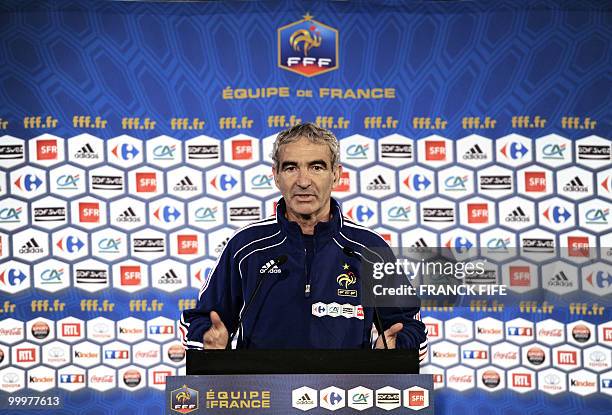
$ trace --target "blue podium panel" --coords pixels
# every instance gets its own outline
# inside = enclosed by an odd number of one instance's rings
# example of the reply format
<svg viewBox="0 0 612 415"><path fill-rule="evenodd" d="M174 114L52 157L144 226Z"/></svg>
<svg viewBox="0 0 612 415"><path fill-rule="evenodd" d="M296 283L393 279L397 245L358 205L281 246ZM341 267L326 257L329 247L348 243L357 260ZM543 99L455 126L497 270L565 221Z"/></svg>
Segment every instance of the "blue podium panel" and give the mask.
<svg viewBox="0 0 612 415"><path fill-rule="evenodd" d="M390 413L403 413L434 414L433 393L433 380L431 375L301 375L251 375L171 376L166 379L166 413L175 415L180 414L208 414L225 415L242 414L246 411L281 415L306 413L313 415L335 413L339 414L360 413L366 414Z"/></svg>

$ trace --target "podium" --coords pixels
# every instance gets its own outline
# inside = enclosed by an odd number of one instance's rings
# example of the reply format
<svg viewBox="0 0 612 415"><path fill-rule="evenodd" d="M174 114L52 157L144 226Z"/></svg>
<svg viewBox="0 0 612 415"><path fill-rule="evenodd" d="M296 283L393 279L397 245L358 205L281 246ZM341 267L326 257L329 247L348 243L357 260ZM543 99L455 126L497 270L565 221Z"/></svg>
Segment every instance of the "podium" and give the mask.
<svg viewBox="0 0 612 415"><path fill-rule="evenodd" d="M419 374L419 364L418 351L397 349L387 350L354 349L340 350L319 349L313 350L256 350L248 349L227 351L223 350L199 350L189 349L186 356L186 375L227 375L252 374Z"/></svg>
<svg viewBox="0 0 612 415"><path fill-rule="evenodd" d="M405 350L187 350L187 376L171 376L166 378L166 406L168 414L196 414L236 415L251 412L266 414L288 415L292 414L329 415L330 411L336 411L340 415L359 413L364 415L404 413L434 414L432 375L419 374L418 351Z"/></svg>

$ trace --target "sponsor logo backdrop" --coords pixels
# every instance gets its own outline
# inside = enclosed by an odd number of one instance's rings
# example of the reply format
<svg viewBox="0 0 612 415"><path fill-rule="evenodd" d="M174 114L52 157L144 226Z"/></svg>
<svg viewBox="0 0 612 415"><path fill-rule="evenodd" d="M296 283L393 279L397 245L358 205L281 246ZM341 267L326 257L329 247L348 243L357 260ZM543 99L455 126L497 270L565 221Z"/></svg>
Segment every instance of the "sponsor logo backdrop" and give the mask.
<svg viewBox="0 0 612 415"><path fill-rule="evenodd" d="M278 195L271 178L269 153L276 132L301 118L333 129L341 140L341 158L347 168L335 193L350 218L380 232L393 247L452 247L456 254L475 250L494 265L477 283L505 282L516 294L541 289L548 303L522 303L514 307L423 308L430 335L430 350L423 370L434 375L436 410L475 413L526 405L541 413L575 413L579 404L603 414L612 391L610 300L612 286L610 220L612 193L609 54L611 9L598 2L543 3L536 8L514 2L376 6L358 2L311 3L308 11L299 1L258 4L113 4L98 2L24 5L10 2L2 5L0 105L0 391L11 393L45 392L61 395L72 414L86 402L113 414L128 410L138 413L163 412L165 376L184 373L184 355L175 323L181 308L190 307L212 264L235 229L272 213ZM546 264L542 256L560 256L563 248L566 261Z"/></svg>

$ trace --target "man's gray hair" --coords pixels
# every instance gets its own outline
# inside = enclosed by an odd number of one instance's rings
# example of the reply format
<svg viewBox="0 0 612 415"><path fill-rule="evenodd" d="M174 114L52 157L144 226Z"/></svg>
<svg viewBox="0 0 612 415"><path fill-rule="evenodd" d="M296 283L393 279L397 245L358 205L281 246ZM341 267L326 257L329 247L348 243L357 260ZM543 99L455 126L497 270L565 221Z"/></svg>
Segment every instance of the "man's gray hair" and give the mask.
<svg viewBox="0 0 612 415"><path fill-rule="evenodd" d="M272 153L272 158L275 169L279 170L279 154L281 146L298 140L303 137L316 144L326 144L331 152L332 169L334 169L338 166L340 157L340 150L339 143L335 135L330 131L319 127L312 123L303 123L292 127L279 133L274 143Z"/></svg>

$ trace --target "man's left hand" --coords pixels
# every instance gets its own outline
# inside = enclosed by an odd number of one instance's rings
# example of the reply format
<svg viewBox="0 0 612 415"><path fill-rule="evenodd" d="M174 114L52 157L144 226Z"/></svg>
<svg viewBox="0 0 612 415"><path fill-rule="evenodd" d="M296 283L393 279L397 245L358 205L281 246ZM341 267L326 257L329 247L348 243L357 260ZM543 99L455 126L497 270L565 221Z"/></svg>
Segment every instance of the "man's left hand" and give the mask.
<svg viewBox="0 0 612 415"><path fill-rule="evenodd" d="M391 349L396 349L396 341L397 335L403 328L403 323L396 323L388 329L384 331L384 335L386 339L388 348ZM375 347L377 349L384 349L384 345L382 336L379 336L376 342Z"/></svg>

